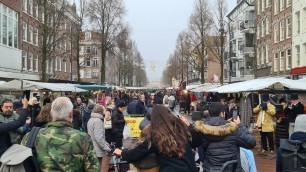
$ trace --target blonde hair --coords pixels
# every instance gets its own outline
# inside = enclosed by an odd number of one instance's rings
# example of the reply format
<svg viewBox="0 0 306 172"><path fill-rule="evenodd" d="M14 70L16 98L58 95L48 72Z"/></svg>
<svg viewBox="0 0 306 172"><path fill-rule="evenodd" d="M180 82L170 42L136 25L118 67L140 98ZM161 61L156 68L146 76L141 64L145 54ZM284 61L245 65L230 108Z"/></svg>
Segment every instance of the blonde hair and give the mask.
<svg viewBox="0 0 306 172"><path fill-rule="evenodd" d="M94 107L93 111L91 112L96 113L104 114L105 113L105 109L104 106L100 105L101 104L96 104Z"/></svg>

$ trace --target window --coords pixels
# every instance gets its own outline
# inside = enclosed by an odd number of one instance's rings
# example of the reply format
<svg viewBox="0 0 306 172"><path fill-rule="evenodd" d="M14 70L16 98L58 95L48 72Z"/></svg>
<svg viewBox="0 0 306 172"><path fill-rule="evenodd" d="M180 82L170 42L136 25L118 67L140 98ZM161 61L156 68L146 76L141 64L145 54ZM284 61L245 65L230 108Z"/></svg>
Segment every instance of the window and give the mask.
<svg viewBox="0 0 306 172"><path fill-rule="evenodd" d="M34 55L33 69L33 71L38 72L38 55Z"/></svg>
<svg viewBox="0 0 306 172"><path fill-rule="evenodd" d="M284 40L284 32L285 34L284 29L284 21L283 19L280 23L280 41Z"/></svg>
<svg viewBox="0 0 306 172"><path fill-rule="evenodd" d="M2 18L2 44L7 45L7 40L8 24L7 9L7 7L3 5L2 12L3 12L2 16L1 20Z"/></svg>
<svg viewBox="0 0 306 172"><path fill-rule="evenodd" d="M278 39L278 23L275 23L274 26L274 43L277 43Z"/></svg>
<svg viewBox="0 0 306 172"><path fill-rule="evenodd" d="M45 13L44 12L45 8L43 7L41 7L41 19L42 23L44 23L44 19L45 15L44 16Z"/></svg>
<svg viewBox="0 0 306 172"><path fill-rule="evenodd" d="M286 62L288 70L289 69L291 69L292 63L291 53L291 49L288 49L287 52L287 58Z"/></svg>
<svg viewBox="0 0 306 172"><path fill-rule="evenodd" d="M297 25L297 31L296 29L297 34L300 34L300 12L298 12L295 14L296 16L297 21L296 19L297 23L296 27Z"/></svg>
<svg viewBox="0 0 306 172"><path fill-rule="evenodd" d="M22 9L26 14L27 12L27 0L23 0Z"/></svg>
<svg viewBox="0 0 306 172"><path fill-rule="evenodd" d="M92 78L94 79L98 79L98 72L94 71L93 74Z"/></svg>
<svg viewBox="0 0 306 172"><path fill-rule="evenodd" d="M31 25L29 25L29 43L33 43L33 26Z"/></svg>
<svg viewBox="0 0 306 172"><path fill-rule="evenodd" d="M34 10L33 14L36 19L38 19L38 2L37 1L33 2L35 3L34 6Z"/></svg>
<svg viewBox="0 0 306 172"><path fill-rule="evenodd" d="M18 13L12 9L0 3L0 44L1 44L15 48L18 48Z"/></svg>
<svg viewBox="0 0 306 172"><path fill-rule="evenodd" d="M88 45L86 48L86 53L89 54L90 54L90 49L91 49Z"/></svg>
<svg viewBox="0 0 306 172"><path fill-rule="evenodd" d="M280 56L280 71L283 71L284 69L284 51L281 51Z"/></svg>
<svg viewBox="0 0 306 172"><path fill-rule="evenodd" d="M262 7L261 11L264 11L265 9L266 2L265 4L265 1L267 0L262 0L261 5L262 3Z"/></svg>
<svg viewBox="0 0 306 172"><path fill-rule="evenodd" d="M260 24L258 24L257 29L257 39L261 38L260 37Z"/></svg>
<svg viewBox="0 0 306 172"><path fill-rule="evenodd" d="M85 40L91 40L91 32L85 32Z"/></svg>
<svg viewBox="0 0 306 172"><path fill-rule="evenodd" d="M50 61L50 72L52 75L53 71L53 64L54 60L53 57Z"/></svg>
<svg viewBox="0 0 306 172"><path fill-rule="evenodd" d="M27 24L24 20L23 22L23 32L22 30L23 37L23 41L27 42Z"/></svg>
<svg viewBox="0 0 306 172"><path fill-rule="evenodd" d="M93 58L93 68L98 68L98 58L94 57L96 58Z"/></svg>
<svg viewBox="0 0 306 172"><path fill-rule="evenodd" d="M67 50L67 43L65 39L64 41L64 48L66 52Z"/></svg>
<svg viewBox="0 0 306 172"><path fill-rule="evenodd" d="M34 35L33 44L37 45L38 47L38 29L36 28L34 28Z"/></svg>
<svg viewBox="0 0 306 172"><path fill-rule="evenodd" d="M33 55L30 51L28 54L28 63L29 71L33 71Z"/></svg>
<svg viewBox="0 0 306 172"><path fill-rule="evenodd" d="M262 47L262 61L264 65L266 62L266 49L265 45L263 46Z"/></svg>
<svg viewBox="0 0 306 172"><path fill-rule="evenodd" d="M85 78L91 78L91 71L89 70L85 70Z"/></svg>
<svg viewBox="0 0 306 172"><path fill-rule="evenodd" d="M50 73L49 70L49 60L46 60L45 63L45 69L46 73Z"/></svg>
<svg viewBox="0 0 306 172"><path fill-rule="evenodd" d="M300 66L300 46L296 46L296 52L297 62L297 66Z"/></svg>
<svg viewBox="0 0 306 172"><path fill-rule="evenodd" d="M86 58L86 67L90 67L90 58Z"/></svg>
<svg viewBox="0 0 306 172"><path fill-rule="evenodd" d="M265 51L266 55L266 59L265 63L268 63L270 61L269 58L269 46L270 45L266 44L266 49L265 47L266 53Z"/></svg>
<svg viewBox="0 0 306 172"><path fill-rule="evenodd" d="M274 0L274 14L275 16L278 12L278 7L279 9L278 1L280 0Z"/></svg>
<svg viewBox="0 0 306 172"><path fill-rule="evenodd" d="M290 38L291 36L291 18L290 17L286 19L287 23L286 21L286 38Z"/></svg>
<svg viewBox="0 0 306 172"><path fill-rule="evenodd" d="M64 72L67 72L67 61L65 59L64 64Z"/></svg>
<svg viewBox="0 0 306 172"><path fill-rule="evenodd" d="M59 70L58 69L58 57L56 57L55 60L55 71Z"/></svg>
<svg viewBox="0 0 306 172"><path fill-rule="evenodd" d="M261 34L262 37L265 36L266 32L266 21L264 18L262 21L262 36Z"/></svg>
<svg viewBox="0 0 306 172"><path fill-rule="evenodd" d="M258 4L257 8L258 6L258 14L261 13L261 6L262 8L261 4L261 0L257 0Z"/></svg>
<svg viewBox="0 0 306 172"><path fill-rule="evenodd" d="M257 51L257 64L259 64L257 65L262 64L261 56L260 52L260 48L258 48Z"/></svg>
<svg viewBox="0 0 306 172"><path fill-rule="evenodd" d="M266 7L267 9L270 5L270 0L266 0Z"/></svg>
<svg viewBox="0 0 306 172"><path fill-rule="evenodd" d="M270 34L269 33L269 18L267 16L266 21L266 35Z"/></svg>
<svg viewBox="0 0 306 172"><path fill-rule="evenodd" d="M293 0L287 0L287 7L291 6L291 1Z"/></svg>
<svg viewBox="0 0 306 172"><path fill-rule="evenodd" d="M98 53L97 48L93 48L94 54L94 55L98 55Z"/></svg>
<svg viewBox="0 0 306 172"><path fill-rule="evenodd" d="M33 0L28 0L29 6L29 12L28 10L29 15L32 15L33 9Z"/></svg>
<svg viewBox="0 0 306 172"><path fill-rule="evenodd" d="M27 70L27 51L24 51L23 49L22 54L22 68L23 70Z"/></svg>
<svg viewBox="0 0 306 172"><path fill-rule="evenodd" d="M280 11L284 10L284 1L286 0L280 0Z"/></svg>
<svg viewBox="0 0 306 172"><path fill-rule="evenodd" d="M278 70L278 64L279 66L278 57L278 53L275 53L274 60L274 72L277 72Z"/></svg>
<svg viewBox="0 0 306 172"><path fill-rule="evenodd" d="M59 56L58 58L58 71L61 71L62 69L62 62L61 64L62 60Z"/></svg>

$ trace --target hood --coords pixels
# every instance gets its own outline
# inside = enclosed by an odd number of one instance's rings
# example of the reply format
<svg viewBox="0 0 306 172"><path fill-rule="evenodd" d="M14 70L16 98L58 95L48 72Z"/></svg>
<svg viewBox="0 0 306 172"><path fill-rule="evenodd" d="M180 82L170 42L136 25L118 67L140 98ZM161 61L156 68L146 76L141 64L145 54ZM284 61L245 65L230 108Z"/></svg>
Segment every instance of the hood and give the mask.
<svg viewBox="0 0 306 172"><path fill-rule="evenodd" d="M91 118L98 118L103 119L103 118L102 114L96 113L91 113Z"/></svg>
<svg viewBox="0 0 306 172"><path fill-rule="evenodd" d="M196 131L204 135L205 138L209 141L213 142L220 141L226 136L230 135L236 131L238 127L238 125L233 122L228 122L222 118L220 117L215 117L213 118L209 118L208 121L196 121L195 124L195 131Z"/></svg>

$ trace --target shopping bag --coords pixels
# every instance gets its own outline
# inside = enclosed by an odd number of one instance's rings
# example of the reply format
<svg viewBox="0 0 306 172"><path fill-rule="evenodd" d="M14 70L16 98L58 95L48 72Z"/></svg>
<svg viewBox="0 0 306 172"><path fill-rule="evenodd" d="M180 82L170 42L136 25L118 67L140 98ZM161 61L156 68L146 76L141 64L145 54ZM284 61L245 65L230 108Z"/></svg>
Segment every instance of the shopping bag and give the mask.
<svg viewBox="0 0 306 172"><path fill-rule="evenodd" d="M125 125L123 132L123 139L127 139L132 137L129 125Z"/></svg>

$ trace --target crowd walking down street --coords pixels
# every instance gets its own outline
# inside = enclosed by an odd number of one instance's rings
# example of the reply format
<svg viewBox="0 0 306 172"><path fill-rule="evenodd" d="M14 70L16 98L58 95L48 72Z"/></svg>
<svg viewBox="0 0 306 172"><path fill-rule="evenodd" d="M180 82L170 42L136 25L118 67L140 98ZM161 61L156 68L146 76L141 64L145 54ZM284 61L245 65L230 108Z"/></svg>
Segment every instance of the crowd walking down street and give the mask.
<svg viewBox="0 0 306 172"><path fill-rule="evenodd" d="M22 168L26 171L33 171L33 166L40 171L145 171L184 172L189 171L193 172L202 171L206 172L231 171L253 172L258 171L280 171L292 169L289 145L293 143L302 145L300 149L304 149L302 143L305 138L306 128L304 124L306 117L297 110L289 111L299 107L299 94L290 94L289 104L280 106L274 102L270 93L261 95L261 103L254 107L254 114L258 114L256 121L252 122L252 127L241 122L242 115L232 111L240 108L232 99L228 105L225 98L221 98L219 102L209 102L210 99L219 99L221 95L206 94L217 97L196 96L192 98L192 94L185 92L180 95L178 91L157 90L154 94L148 94L145 90L126 92L111 91L110 97L102 95L103 100L98 97L86 97L71 94L64 97L56 97L37 111L37 115L33 118L33 109L29 109L33 104L38 105L39 103L28 101L26 97L22 98L20 110L14 109L13 102L9 99L3 100L1 108L0 139L1 172L10 169ZM280 125L280 119L287 122L287 139L281 139L279 146L274 141L277 136L274 125ZM189 112L181 108L186 108L181 102L186 100L186 96L194 100ZM289 136L290 119L295 118L293 133ZM21 166L9 163L19 156L23 158L17 160ZM139 117L141 119L135 128L130 124ZM279 116L277 107L283 108L285 115ZM141 129L138 135L132 139L132 131ZM299 160L295 168L303 168L303 161ZM168 106L174 100L174 108ZM32 153L27 154L20 150L27 150ZM122 101L125 96L129 98L126 102ZM288 155L285 162L283 155ZM284 97L280 97L280 105ZM303 151L297 153L303 155Z"/></svg>

